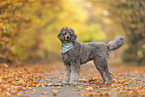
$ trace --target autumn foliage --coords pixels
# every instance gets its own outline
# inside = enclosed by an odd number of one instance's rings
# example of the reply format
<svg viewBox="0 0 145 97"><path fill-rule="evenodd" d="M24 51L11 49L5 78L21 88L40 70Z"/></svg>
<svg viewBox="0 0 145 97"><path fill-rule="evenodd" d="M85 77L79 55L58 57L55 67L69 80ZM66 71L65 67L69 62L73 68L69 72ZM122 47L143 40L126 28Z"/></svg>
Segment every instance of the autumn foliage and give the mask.
<svg viewBox="0 0 145 97"><path fill-rule="evenodd" d="M144 59L145 59L145 26L145 13L144 15L145 7L145 1L143 0L134 0L136 1L128 0L120 0L120 1L116 3L115 0L111 0L106 2L106 8L110 13L109 17L117 23L121 25L123 29L127 39L126 41L128 45L124 53L125 54L123 59L127 62L131 62L138 63L140 65L144 65L145 63Z"/></svg>
<svg viewBox="0 0 145 97"><path fill-rule="evenodd" d="M109 1L101 0L103 1L97 0L58 0L60 1L52 0L0 0L0 63L7 62L11 62L9 63L15 62L20 64L22 62L32 62L36 63L42 61L54 61L60 59L59 52L60 54L60 45L58 40L56 36L62 27L68 26L73 28L78 36L78 40L82 42L91 42L102 41L106 43L111 40L117 35L121 34L126 36L126 45L119 52L123 52L122 57L126 62L131 62L136 63L139 65L144 64L145 50L144 49L144 20L145 14L144 16L145 2L142 0L131 1L129 0L122 0L117 2L113 0Z"/></svg>

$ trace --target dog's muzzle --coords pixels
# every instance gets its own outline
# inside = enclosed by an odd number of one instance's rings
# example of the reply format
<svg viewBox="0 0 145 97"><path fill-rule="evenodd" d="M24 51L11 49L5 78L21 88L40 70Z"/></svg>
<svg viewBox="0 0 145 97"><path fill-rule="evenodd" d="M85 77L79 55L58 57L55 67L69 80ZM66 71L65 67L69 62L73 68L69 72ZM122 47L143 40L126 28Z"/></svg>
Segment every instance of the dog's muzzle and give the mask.
<svg viewBox="0 0 145 97"><path fill-rule="evenodd" d="M70 40L70 36L65 36L65 40Z"/></svg>

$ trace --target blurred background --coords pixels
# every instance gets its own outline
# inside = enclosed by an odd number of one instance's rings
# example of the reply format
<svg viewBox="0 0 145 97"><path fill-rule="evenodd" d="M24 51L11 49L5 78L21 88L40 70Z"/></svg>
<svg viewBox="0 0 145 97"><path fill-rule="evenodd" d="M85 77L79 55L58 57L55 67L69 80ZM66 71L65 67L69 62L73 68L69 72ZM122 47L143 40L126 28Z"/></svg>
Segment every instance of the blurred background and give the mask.
<svg viewBox="0 0 145 97"><path fill-rule="evenodd" d="M107 43L112 40L118 35L123 35L126 39L125 45L119 49L110 53L110 57L115 60L119 59L125 62L133 63L139 65L145 65L145 0L118 0L116 3L116 0L0 0L0 63L26 64L29 63L47 63L59 61L61 60L60 55L60 49L61 45L59 39L57 39L57 35L62 27L72 27L75 31L78 36L78 40L82 42L99 42L99 41Z"/></svg>

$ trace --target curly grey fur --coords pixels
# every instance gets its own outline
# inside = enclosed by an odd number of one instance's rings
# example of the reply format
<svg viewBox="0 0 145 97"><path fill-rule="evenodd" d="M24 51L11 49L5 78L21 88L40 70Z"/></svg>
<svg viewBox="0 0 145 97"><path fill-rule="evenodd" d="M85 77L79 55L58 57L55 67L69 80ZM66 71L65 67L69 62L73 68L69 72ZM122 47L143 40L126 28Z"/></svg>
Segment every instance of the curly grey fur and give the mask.
<svg viewBox="0 0 145 97"><path fill-rule="evenodd" d="M93 60L96 67L100 73L102 78L102 80L101 84L108 84L112 83L112 73L109 71L108 62L109 51L112 50L116 49L123 45L124 41L124 37L122 36L118 36L112 41L107 44L100 42L94 42L86 43L82 43L76 40L77 36L77 35L74 34L74 30L71 28L68 29L67 27L63 28L62 28L60 33L57 36L63 44L69 43L73 43L75 45L69 51L63 54L61 54L62 59L64 63L65 69L64 79L63 84L77 84L79 77L80 72L80 68L81 64L83 64L91 60ZM69 36L69 39L66 39L68 38ZM67 38L66 37L67 35Z"/></svg>
<svg viewBox="0 0 145 97"><path fill-rule="evenodd" d="M119 35L119 36L116 37L115 40L111 41L108 43L109 47L109 50L113 50L117 49L123 45L125 41L125 40L124 36Z"/></svg>

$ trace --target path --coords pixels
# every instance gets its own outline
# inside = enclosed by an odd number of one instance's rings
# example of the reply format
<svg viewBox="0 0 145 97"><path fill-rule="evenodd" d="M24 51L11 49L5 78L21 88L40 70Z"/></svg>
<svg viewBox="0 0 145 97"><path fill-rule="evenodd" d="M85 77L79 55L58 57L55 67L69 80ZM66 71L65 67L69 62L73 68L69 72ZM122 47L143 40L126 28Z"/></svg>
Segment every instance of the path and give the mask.
<svg viewBox="0 0 145 97"><path fill-rule="evenodd" d="M19 82L20 79L18 78L15 84L18 86L12 86L19 89L16 89L17 92L12 91L6 95L14 94L13 97L62 97L78 97L93 96L91 97L104 96L102 95L114 97L121 96L138 96L140 95L145 96L145 67L129 66L117 64L112 64L109 66L113 74L113 84L111 85L98 85L101 81L101 79L100 75L92 62L87 63L89 64L82 65L79 85L75 86L64 85L63 87L60 83L63 79L63 71L64 73L63 67L63 63L58 63L50 65L36 66L28 66L31 68L27 69L29 67L23 67L24 71L20 72L21 71L14 71L21 75L20 78L22 77L23 79L23 73L25 79L19 83L20 81ZM18 91L21 89L23 91ZM24 73L27 72L29 73Z"/></svg>

